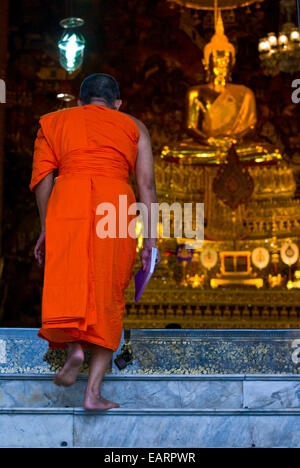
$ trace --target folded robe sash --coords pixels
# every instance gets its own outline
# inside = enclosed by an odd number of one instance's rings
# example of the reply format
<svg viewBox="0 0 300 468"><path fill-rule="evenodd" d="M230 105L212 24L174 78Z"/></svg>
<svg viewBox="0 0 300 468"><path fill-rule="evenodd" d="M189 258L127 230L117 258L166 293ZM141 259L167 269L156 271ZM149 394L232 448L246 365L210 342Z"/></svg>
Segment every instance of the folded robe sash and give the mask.
<svg viewBox="0 0 300 468"><path fill-rule="evenodd" d="M96 323L95 283L94 272L94 257L92 249L95 228L94 224L95 214L92 205L93 178L91 174L62 174L57 177L47 206L45 245L45 262L42 313L43 326L50 328L55 328L59 325L68 328L76 328L85 332L88 326Z"/></svg>

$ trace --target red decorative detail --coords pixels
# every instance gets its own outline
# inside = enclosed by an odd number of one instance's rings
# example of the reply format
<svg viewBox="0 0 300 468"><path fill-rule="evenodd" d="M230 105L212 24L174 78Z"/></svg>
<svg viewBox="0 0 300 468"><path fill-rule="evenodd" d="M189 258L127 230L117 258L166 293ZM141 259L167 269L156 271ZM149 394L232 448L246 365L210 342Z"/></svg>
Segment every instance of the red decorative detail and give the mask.
<svg viewBox="0 0 300 468"><path fill-rule="evenodd" d="M213 182L213 190L219 199L220 199L227 205L234 209L235 209L241 204L246 202L252 195L254 187L254 182L247 169L240 164L239 158L234 146L232 145L228 153L227 162L221 165Z"/></svg>

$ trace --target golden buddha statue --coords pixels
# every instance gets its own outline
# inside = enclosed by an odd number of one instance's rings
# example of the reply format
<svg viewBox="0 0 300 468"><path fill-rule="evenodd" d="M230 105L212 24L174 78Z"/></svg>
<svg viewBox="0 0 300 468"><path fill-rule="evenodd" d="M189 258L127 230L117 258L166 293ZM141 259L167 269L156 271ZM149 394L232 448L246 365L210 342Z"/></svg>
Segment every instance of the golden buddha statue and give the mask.
<svg viewBox="0 0 300 468"><path fill-rule="evenodd" d="M192 87L189 91L187 101L187 128L190 138L164 148L160 158L155 158L156 187L160 203L178 203L204 202L204 247L194 249L190 261L178 261L178 254L183 248L190 249L191 239L159 237L158 241L162 255L161 267L155 274L158 281L153 280L140 304L134 303L134 281L127 291L127 302L130 306L129 313L125 319L127 328L144 327L147 309L146 327L163 328L167 324L175 322L184 328L267 328L276 328L281 322L284 327L299 327L296 309L298 303L297 292L288 289L300 289L300 269L295 270L293 282L289 277L291 269L280 262L280 246L285 242L299 242L299 214L300 200L294 198L296 186L292 167L281 157L279 151L264 143L260 143L255 127L257 121L255 96L247 86L231 84L230 79L231 69L235 62L235 49L225 36L221 16L216 9L215 34L204 50L204 60L209 83ZM229 191L235 195L229 204L225 196ZM240 187L248 189L246 195L242 194ZM248 174L254 183L250 193L251 185ZM159 306L154 314L154 303ZM285 307L290 307L289 314Z"/></svg>
<svg viewBox="0 0 300 468"><path fill-rule="evenodd" d="M207 74L207 84L196 85L189 89L187 100L187 117L186 128L191 138L185 139L174 148L165 147L161 156L170 156L181 159L188 158L189 163L219 163L225 159L231 145L234 144L241 161L252 160L256 162L262 162L266 160L281 159L280 152L265 142L255 141L255 126L257 121L256 108L256 100L254 94L247 86L230 83L232 69L235 63L235 49L225 34L221 13L219 10L215 27L215 33L210 42L205 46L203 63Z"/></svg>

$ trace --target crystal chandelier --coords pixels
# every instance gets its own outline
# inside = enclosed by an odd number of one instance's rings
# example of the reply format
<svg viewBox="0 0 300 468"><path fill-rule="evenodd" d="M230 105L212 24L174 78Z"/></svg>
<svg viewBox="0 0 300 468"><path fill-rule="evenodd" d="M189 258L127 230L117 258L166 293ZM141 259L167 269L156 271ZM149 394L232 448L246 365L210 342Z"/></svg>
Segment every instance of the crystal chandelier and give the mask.
<svg viewBox="0 0 300 468"><path fill-rule="evenodd" d="M268 36L260 39L258 47L260 58L264 72L269 75L274 76L280 72L283 72L293 74L298 71L300 71L300 32L299 30L292 21L292 16L295 11L296 4L294 0L281 0L280 4L281 10L287 12L288 21L283 26L282 30L278 36L272 32L268 34Z"/></svg>
<svg viewBox="0 0 300 468"><path fill-rule="evenodd" d="M63 34L58 43L58 47L60 55L60 63L67 72L71 74L81 66L83 62L84 51L85 47L85 40L83 35L79 33L74 31L74 28L80 27L84 24L84 20L80 18L69 17L59 22L61 26L66 29Z"/></svg>

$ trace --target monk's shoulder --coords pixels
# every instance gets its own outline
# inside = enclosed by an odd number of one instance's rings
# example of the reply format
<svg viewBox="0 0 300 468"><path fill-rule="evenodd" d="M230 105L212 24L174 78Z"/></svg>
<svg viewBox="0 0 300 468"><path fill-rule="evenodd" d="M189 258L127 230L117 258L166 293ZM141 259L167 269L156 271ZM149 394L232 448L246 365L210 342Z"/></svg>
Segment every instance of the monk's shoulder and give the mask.
<svg viewBox="0 0 300 468"><path fill-rule="evenodd" d="M78 112L79 107L77 105L76 107L66 108L58 110L44 114L39 118L44 121L49 120L53 120L69 116L73 114L75 113L73 112Z"/></svg>
<svg viewBox="0 0 300 468"><path fill-rule="evenodd" d="M135 123L139 133L139 135L149 135L148 129L147 128L145 124L140 120L130 114L124 113L122 114L126 115L129 118Z"/></svg>

